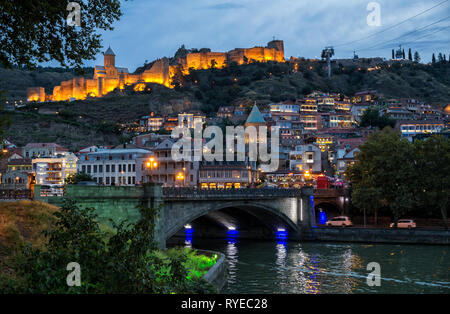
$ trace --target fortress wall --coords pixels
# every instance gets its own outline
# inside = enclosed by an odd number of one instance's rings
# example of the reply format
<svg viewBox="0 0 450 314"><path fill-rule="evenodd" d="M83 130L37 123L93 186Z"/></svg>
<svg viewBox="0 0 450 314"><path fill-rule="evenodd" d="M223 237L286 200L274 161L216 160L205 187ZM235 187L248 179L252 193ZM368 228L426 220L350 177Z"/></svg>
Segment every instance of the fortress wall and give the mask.
<svg viewBox="0 0 450 314"><path fill-rule="evenodd" d="M56 86L53 88L53 92L51 96L51 100L58 101L58 100L62 100L61 93L61 86Z"/></svg>
<svg viewBox="0 0 450 314"><path fill-rule="evenodd" d="M86 82L84 77L75 77L77 78L73 78L73 86L72 97L76 98L77 99L85 99L86 97Z"/></svg>
<svg viewBox="0 0 450 314"><path fill-rule="evenodd" d="M30 101L37 101L41 102L46 100L45 89L42 87L30 87L28 88L27 89L27 100Z"/></svg>
<svg viewBox="0 0 450 314"><path fill-rule="evenodd" d="M227 54L228 58L228 62L235 62L239 64L240 65L244 63L244 49L236 49L229 51Z"/></svg>
<svg viewBox="0 0 450 314"><path fill-rule="evenodd" d="M103 79L103 86L102 94L106 94L110 92L119 87L119 78L117 77L106 77L104 78Z"/></svg>
<svg viewBox="0 0 450 314"><path fill-rule="evenodd" d="M187 69L191 68L198 69L207 69L211 68L211 63L213 59L216 63L216 68L222 68L225 66L227 58L227 53L215 52L200 52L198 53L191 53L186 56L186 65Z"/></svg>
<svg viewBox="0 0 450 314"><path fill-rule="evenodd" d="M73 80L67 80L69 81L65 81L61 82L60 89L60 99L56 99L59 100L67 100L73 97Z"/></svg>
<svg viewBox="0 0 450 314"><path fill-rule="evenodd" d="M164 59L157 60L150 69L145 70L142 74L142 79L146 82L156 83L170 87L170 86L169 63L167 58L162 58Z"/></svg>
<svg viewBox="0 0 450 314"><path fill-rule="evenodd" d="M134 84L141 80L141 75L135 74L128 74L124 76L124 81L126 85Z"/></svg>
<svg viewBox="0 0 450 314"><path fill-rule="evenodd" d="M284 54L281 52L277 50L272 48L255 47L248 49L244 49L244 54L250 62L252 59L259 62L271 61L275 61L282 62L284 61Z"/></svg>
<svg viewBox="0 0 450 314"><path fill-rule="evenodd" d="M96 79L86 79L86 96L90 95L91 96L95 97L99 96L98 84L98 80Z"/></svg>

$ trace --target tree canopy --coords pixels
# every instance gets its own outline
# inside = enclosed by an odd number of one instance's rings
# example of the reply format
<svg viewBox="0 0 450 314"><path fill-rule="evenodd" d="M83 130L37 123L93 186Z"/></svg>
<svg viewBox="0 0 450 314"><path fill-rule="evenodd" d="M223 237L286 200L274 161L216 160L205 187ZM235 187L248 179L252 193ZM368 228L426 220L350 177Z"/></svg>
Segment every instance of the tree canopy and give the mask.
<svg viewBox="0 0 450 314"><path fill-rule="evenodd" d="M32 69L39 63L55 60L59 62L62 66L81 67L83 60L92 60L100 50L101 44L99 30L113 30L112 24L122 16L119 0L92 0L76 1L80 6L80 26L71 26L67 25L67 19L71 11L67 10L69 4L65 1L53 0L43 1L25 0L19 1L7 0L0 2L0 37L2 45L0 45L0 63L2 67L25 66Z"/></svg>
<svg viewBox="0 0 450 314"><path fill-rule="evenodd" d="M365 110L361 118L360 126L363 127L377 127L381 129L385 128L386 126L395 127L395 125L396 121L393 119L386 116L382 116L380 115L378 110L374 108L367 108L369 109Z"/></svg>
<svg viewBox="0 0 450 314"><path fill-rule="evenodd" d="M449 206L450 184L450 139L435 135L425 140L419 140L413 143L401 138L399 133L387 128L373 133L365 143L359 147L360 151L356 157L356 162L347 168L346 175L352 183L352 202L360 209L375 213L381 207L389 208L395 222L404 215L416 208L424 208L442 217L445 227L447 223L447 210Z"/></svg>

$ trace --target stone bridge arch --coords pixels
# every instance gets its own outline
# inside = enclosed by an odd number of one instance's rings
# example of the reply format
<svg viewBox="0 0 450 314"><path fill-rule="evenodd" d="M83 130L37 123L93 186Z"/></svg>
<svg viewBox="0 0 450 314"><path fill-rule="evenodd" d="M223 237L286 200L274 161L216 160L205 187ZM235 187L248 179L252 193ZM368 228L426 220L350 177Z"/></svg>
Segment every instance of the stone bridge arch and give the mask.
<svg viewBox="0 0 450 314"><path fill-rule="evenodd" d="M156 223L155 232L155 239L158 243L160 248L164 248L167 239L179 230L186 224L201 216L227 208L236 208L244 210L251 209L254 215L266 215L267 220L277 220L287 226L291 231L292 238L300 238L300 233L308 233L314 224L314 211L310 204L310 198L314 192L311 188L293 189L272 189L268 188L256 189L216 190L207 190L188 188L163 188L157 184L146 184L142 186L95 186L67 185L65 192L65 197L74 199L79 207L93 207L98 215L99 222L108 224L111 218L115 223L125 220L135 223L141 217L137 206L144 206L150 208L156 208L161 207ZM34 192L34 199L47 202L58 206L62 206L62 197L48 197L41 194L40 186L36 185Z"/></svg>
<svg viewBox="0 0 450 314"><path fill-rule="evenodd" d="M229 208L235 208L243 210L250 209L252 214L263 223L269 226L273 227L275 226L268 221L264 221L264 216L268 215L278 218L278 222L288 229L294 234L301 234L301 226L297 222L297 215L292 215L292 212L284 212L278 208L272 205L254 201L243 201L215 202L206 202L203 204L189 204L189 202L183 202L183 204L172 202L165 202L165 229L164 231L166 240L174 235L186 225L201 217L213 212ZM196 209L187 211L185 215L179 213L177 207L182 206L180 207L192 206ZM179 218L174 219L173 215ZM257 215L259 211L261 215ZM295 199L296 203L299 200Z"/></svg>

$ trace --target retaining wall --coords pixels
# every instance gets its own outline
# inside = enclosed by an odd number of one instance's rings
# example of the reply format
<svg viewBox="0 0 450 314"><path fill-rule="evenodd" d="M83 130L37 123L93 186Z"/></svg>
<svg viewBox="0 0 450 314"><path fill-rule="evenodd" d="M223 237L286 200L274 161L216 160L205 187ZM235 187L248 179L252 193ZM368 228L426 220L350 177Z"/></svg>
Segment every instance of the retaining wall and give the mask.
<svg viewBox="0 0 450 314"><path fill-rule="evenodd" d="M350 242L391 243L425 244L450 244L450 230L445 230L400 229L352 228L354 227L346 228L337 227L333 228L328 227L326 228L317 227L311 229L311 232L303 234L300 240L323 241Z"/></svg>

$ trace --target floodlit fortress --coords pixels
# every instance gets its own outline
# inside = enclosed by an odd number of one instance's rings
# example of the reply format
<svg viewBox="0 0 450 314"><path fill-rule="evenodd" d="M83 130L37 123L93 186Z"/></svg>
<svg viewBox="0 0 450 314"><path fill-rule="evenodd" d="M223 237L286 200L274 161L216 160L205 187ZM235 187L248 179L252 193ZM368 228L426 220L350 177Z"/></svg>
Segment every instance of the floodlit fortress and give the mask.
<svg viewBox="0 0 450 314"><path fill-rule="evenodd" d="M240 65L245 63L273 61L284 62L284 44L282 40L273 40L268 43L266 47L239 48L226 52L220 52L202 51L194 53L188 53L186 56L179 58L172 64L168 58L164 58L154 61L151 67L143 72L138 74L134 73L129 73L127 68L120 67L116 67L115 62L115 55L110 47L104 54L104 66L95 66L94 75L92 79L88 79L83 77L77 77L70 80L61 82L61 85L55 86L52 94L47 95L43 87L31 87L27 89L27 97L28 101L61 101L75 99L84 99L88 97L100 97L118 88L123 90L126 85L135 85L134 90L139 91L146 87L138 83L157 83L173 89L172 78L178 72L187 75L190 69L196 69L223 68L228 64L234 62Z"/></svg>

